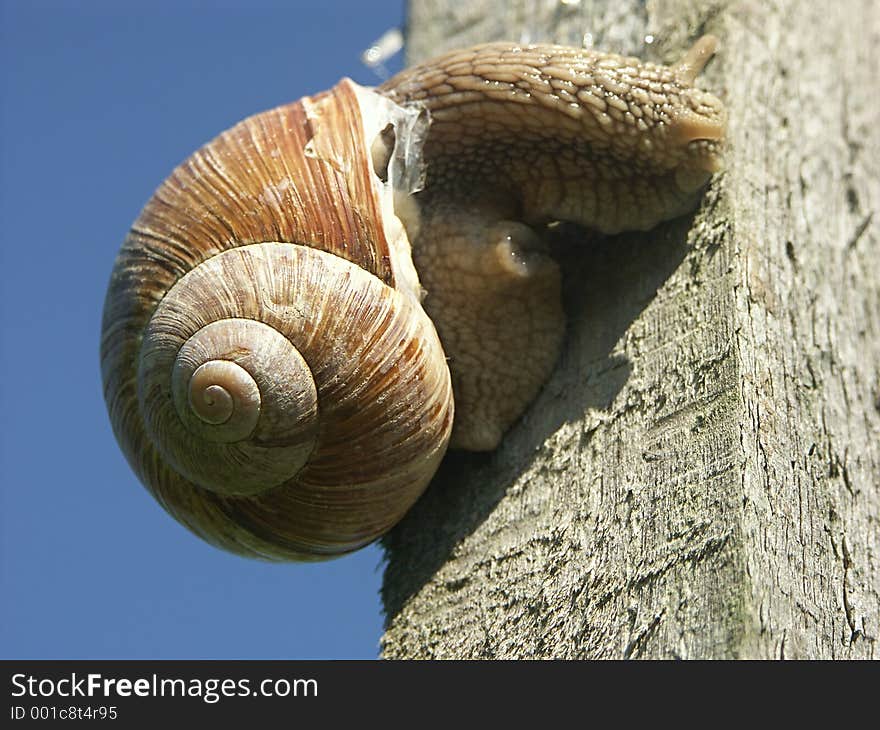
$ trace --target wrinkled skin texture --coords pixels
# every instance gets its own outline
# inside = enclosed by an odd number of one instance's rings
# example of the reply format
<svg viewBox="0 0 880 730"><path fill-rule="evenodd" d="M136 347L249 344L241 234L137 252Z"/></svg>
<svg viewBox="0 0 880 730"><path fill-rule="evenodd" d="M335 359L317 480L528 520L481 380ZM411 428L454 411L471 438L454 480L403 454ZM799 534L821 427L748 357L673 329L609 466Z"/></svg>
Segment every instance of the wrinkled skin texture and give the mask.
<svg viewBox="0 0 880 730"><path fill-rule="evenodd" d="M552 45L520 46L508 43L494 43L456 51L405 71L379 88L398 103L425 106L432 120L423 155L428 166L425 189L418 197L421 216L413 247L414 261L426 294L424 306L440 334L452 374L456 413L451 446L473 450L492 450L542 386L557 360L564 330L559 268L546 251L538 234L549 221L565 220L606 233L645 229L694 209L711 174L720 169L724 124L724 108L717 98L692 86L694 80L714 52L716 39L706 35L671 68L616 55Z"/></svg>

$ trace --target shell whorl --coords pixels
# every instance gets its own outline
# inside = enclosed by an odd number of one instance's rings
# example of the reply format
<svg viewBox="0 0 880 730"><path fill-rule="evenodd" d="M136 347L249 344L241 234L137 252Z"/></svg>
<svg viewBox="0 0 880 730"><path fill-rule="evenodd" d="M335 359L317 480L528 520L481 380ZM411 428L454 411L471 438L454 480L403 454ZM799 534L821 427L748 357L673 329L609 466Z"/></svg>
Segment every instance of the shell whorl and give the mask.
<svg viewBox="0 0 880 730"><path fill-rule="evenodd" d="M101 356L105 393L117 438L142 481L170 513L202 537L234 552L275 559L318 559L348 552L368 543L394 525L424 490L445 451L452 424L451 385L442 347L418 300L419 287L404 230L392 211L393 182L382 183L373 169L374 142L389 120L410 125L415 117L345 80L332 91L249 118L205 146L177 168L155 194L133 226L115 266L105 306Z"/></svg>
<svg viewBox="0 0 880 730"><path fill-rule="evenodd" d="M138 380L140 405L150 437L175 470L204 489L230 495L257 494L280 485L298 473L306 463L315 445L318 422L318 396L313 374L307 362L290 338L273 326L246 317L254 307L235 307L226 302L217 302L210 287L218 273L216 256L183 278L165 298L151 320L142 347ZM196 300L191 294L185 307L177 300L189 290L205 295Z"/></svg>

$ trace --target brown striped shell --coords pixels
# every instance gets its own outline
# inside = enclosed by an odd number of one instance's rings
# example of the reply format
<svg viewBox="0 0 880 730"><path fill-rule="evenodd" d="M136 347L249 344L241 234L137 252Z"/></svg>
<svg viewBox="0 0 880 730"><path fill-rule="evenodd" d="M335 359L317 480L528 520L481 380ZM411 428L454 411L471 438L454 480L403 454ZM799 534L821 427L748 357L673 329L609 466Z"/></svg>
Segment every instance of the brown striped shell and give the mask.
<svg viewBox="0 0 880 730"><path fill-rule="evenodd" d="M375 169L376 145L388 123L412 125L415 120L387 100L344 79L334 90L248 118L191 155L158 189L132 227L115 264L105 304L101 349L104 391L116 435L133 469L164 508L190 529L215 545L246 555L277 559L320 559L349 552L371 542L398 521L426 487L447 447L453 414L449 373L435 329L419 304L420 289L405 232L392 207L397 173Z"/></svg>

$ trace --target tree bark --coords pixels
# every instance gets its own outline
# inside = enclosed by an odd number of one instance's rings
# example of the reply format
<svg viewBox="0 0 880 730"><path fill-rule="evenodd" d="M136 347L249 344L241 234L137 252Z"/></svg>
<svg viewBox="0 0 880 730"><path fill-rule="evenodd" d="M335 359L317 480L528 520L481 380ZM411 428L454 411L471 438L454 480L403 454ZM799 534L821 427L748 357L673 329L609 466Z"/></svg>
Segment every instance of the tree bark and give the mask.
<svg viewBox="0 0 880 730"><path fill-rule="evenodd" d="M724 99L730 115L725 173L715 176L698 212L643 234L601 238L580 233L580 244L564 247L568 341L556 371L533 406L493 455L450 454L428 492L388 538L383 598L387 619L382 651L386 658L874 658L880 629L880 275L880 109L877 93L880 11L874 0L847 0L832 4L799 1L555 0L410 0L408 39L410 62L469 43L500 39L593 44L599 48L672 63L697 36L708 31L720 36L721 48L699 83Z"/></svg>

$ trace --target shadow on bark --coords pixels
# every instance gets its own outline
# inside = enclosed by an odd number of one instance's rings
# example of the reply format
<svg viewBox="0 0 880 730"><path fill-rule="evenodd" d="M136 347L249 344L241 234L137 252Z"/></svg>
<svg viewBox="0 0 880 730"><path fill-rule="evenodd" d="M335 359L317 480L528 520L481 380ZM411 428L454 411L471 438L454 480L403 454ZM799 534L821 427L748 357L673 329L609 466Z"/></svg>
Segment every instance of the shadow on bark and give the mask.
<svg viewBox="0 0 880 730"><path fill-rule="evenodd" d="M693 215L661 225L648 233L601 237L563 226L551 234L564 277L564 301L568 324L562 354L552 377L528 411L508 433L499 449L491 453L449 452L427 491L401 522L381 541L388 561L381 591L387 624L448 559L455 548L482 524L520 474L527 469L549 436L567 422L580 422L587 410L606 411L629 378L631 363L613 352L616 345L688 253L687 239ZM582 443L587 443L595 429L582 432Z"/></svg>

